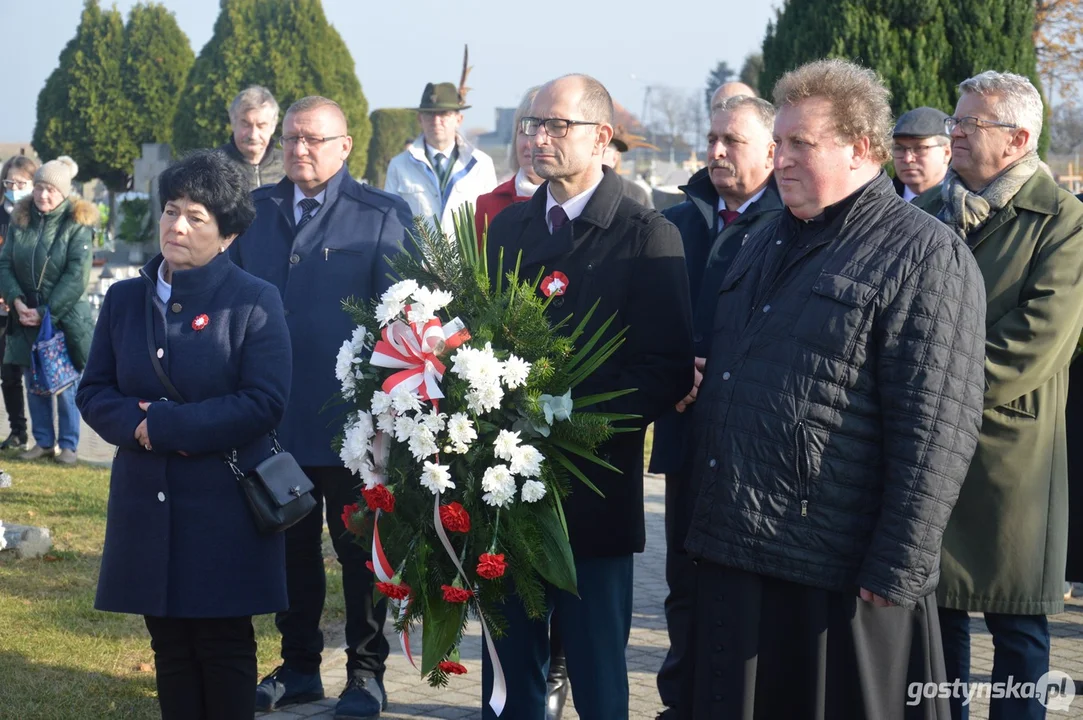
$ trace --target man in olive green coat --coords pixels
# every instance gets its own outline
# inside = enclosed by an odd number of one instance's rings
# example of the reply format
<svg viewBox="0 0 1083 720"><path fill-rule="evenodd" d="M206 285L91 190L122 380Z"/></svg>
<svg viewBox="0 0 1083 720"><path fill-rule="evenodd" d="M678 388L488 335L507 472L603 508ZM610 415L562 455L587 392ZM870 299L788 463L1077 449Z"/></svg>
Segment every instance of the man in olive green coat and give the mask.
<svg viewBox="0 0 1083 720"><path fill-rule="evenodd" d="M983 612L996 646L992 682L1037 682L1049 669L1049 635L1046 615L1062 611L1067 532L1067 466L1065 411L1069 365L1083 322L1083 205L1040 169L1036 148L1044 117L1040 95L1025 77L989 71L962 82L955 116L945 121L952 143L952 164L941 188L920 197L917 204L936 215L966 239L982 270L987 294L986 387L982 428L978 448L944 536L938 599L949 681L969 679L969 611ZM1045 709L1037 699L1012 697L992 700L992 716L1020 720L1045 717ZM953 720L967 717L961 696L951 700Z"/></svg>

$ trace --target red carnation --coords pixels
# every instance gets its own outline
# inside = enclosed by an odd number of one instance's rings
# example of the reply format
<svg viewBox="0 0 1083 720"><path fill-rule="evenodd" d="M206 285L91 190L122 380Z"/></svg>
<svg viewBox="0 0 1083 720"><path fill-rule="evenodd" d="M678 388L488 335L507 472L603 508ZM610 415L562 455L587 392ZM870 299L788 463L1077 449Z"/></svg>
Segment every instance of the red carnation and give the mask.
<svg viewBox="0 0 1083 720"><path fill-rule="evenodd" d="M377 582L376 587L381 593L390 598L396 600L404 600L409 596L411 591L410 587L404 584L397 584L382 582Z"/></svg>
<svg viewBox="0 0 1083 720"><path fill-rule="evenodd" d="M480 556L476 571L479 576L485 579L494 579L504 576L508 564L504 560L504 554L495 554L485 553Z"/></svg>
<svg viewBox="0 0 1083 720"><path fill-rule="evenodd" d="M438 665L439 670L445 673L458 675L467 674L467 669L462 664L451 661L441 661Z"/></svg>
<svg viewBox="0 0 1083 720"><path fill-rule="evenodd" d="M454 502L440 507L440 514L441 522L448 531L464 533L469 532L470 528L470 517L468 513L459 502Z"/></svg>
<svg viewBox="0 0 1083 720"><path fill-rule="evenodd" d="M448 585L442 585L443 596L445 601L451 603L465 603L473 597L473 593L469 590Z"/></svg>
<svg viewBox="0 0 1083 720"><path fill-rule="evenodd" d="M352 503L343 507L342 516L342 521L344 526L347 530L356 534L360 534L353 523L351 522L353 515L362 511L358 503Z"/></svg>
<svg viewBox="0 0 1083 720"><path fill-rule="evenodd" d="M377 485L371 489L362 489L362 495L367 504L369 509L373 511L380 510L389 513L394 512L395 497L384 485Z"/></svg>

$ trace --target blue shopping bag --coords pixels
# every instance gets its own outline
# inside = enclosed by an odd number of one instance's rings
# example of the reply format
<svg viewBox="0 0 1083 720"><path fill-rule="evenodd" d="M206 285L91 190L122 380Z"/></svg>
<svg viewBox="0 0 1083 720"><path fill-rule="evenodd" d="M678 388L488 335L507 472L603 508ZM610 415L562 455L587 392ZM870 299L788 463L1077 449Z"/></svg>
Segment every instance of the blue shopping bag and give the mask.
<svg viewBox="0 0 1083 720"><path fill-rule="evenodd" d="M31 358L32 379L28 389L30 393L46 396L56 394L75 384L79 378L79 374L72 364L66 345L64 333L54 329L49 309L46 305L36 342L32 345Z"/></svg>

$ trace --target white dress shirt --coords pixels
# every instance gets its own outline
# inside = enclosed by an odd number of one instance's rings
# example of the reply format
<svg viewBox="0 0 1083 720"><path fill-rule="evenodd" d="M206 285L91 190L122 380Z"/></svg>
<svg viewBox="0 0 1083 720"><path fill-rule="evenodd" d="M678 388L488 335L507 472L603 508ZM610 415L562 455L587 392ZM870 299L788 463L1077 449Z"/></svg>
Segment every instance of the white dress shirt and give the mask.
<svg viewBox="0 0 1083 720"><path fill-rule="evenodd" d="M165 276L166 262L163 258L163 262L159 265L158 278L156 285L156 292L158 297L163 303L167 303L171 295L171 284L166 281Z"/></svg>
<svg viewBox="0 0 1083 720"><path fill-rule="evenodd" d="M562 203L558 203L552 195L551 188L547 186L546 222L551 234L553 231L552 225L549 219L549 210L555 206L560 205L564 210L570 222L577 218L582 212L592 196L597 189L604 175L603 173L591 187L575 196Z"/></svg>
<svg viewBox="0 0 1083 720"><path fill-rule="evenodd" d="M913 201L919 195L913 192L908 186L904 185L902 199L908 203Z"/></svg>
<svg viewBox="0 0 1083 720"><path fill-rule="evenodd" d="M743 214L748 208L752 204L760 199L764 194L766 190L766 186L746 201L737 209L738 213ZM725 201L722 197L719 197L717 210L722 211L727 209Z"/></svg>

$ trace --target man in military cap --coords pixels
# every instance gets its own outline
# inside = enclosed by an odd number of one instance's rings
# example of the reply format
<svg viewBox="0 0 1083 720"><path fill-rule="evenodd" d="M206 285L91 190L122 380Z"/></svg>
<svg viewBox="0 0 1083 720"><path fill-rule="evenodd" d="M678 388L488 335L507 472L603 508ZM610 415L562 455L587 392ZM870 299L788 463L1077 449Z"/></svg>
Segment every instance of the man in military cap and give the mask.
<svg viewBox="0 0 1083 720"><path fill-rule="evenodd" d="M492 191L497 184L494 165L490 157L467 142L458 132L463 120L462 110L470 108L465 103L466 88L465 83L469 70L465 51L463 73L458 87L449 82L426 85L417 111L422 133L410 146L390 161L384 189L405 199L414 215L419 215L429 220L436 216L448 235L454 231L453 212L464 203L475 203L478 196Z"/></svg>
<svg viewBox="0 0 1083 720"><path fill-rule="evenodd" d="M624 196L637 202L647 208L653 209L654 205L649 190L631 177L620 173L622 154L636 148L643 148L658 150L656 146L646 142L642 136L630 133L622 126L618 125L610 142L603 154L602 161L620 175L624 187L623 192Z"/></svg>
<svg viewBox="0 0 1083 720"><path fill-rule="evenodd" d="M894 181L896 191L908 202L941 183L948 169L952 153L944 122L948 115L933 107L918 107L902 115L894 126L892 152L896 177Z"/></svg>

